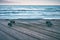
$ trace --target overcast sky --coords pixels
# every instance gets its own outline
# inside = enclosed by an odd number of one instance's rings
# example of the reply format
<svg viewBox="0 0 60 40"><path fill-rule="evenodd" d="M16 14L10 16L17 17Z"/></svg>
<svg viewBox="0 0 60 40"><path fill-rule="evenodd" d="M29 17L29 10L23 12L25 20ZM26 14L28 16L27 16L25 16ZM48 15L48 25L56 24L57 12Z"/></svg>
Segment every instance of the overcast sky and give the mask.
<svg viewBox="0 0 60 40"><path fill-rule="evenodd" d="M60 0L0 0L0 4L13 4L16 5L14 4L19 5L60 5Z"/></svg>

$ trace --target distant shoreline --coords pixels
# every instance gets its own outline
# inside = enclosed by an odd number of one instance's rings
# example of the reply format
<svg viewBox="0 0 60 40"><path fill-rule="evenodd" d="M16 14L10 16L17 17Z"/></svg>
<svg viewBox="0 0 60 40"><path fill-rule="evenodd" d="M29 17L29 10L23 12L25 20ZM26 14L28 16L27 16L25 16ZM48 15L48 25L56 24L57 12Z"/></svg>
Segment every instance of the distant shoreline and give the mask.
<svg viewBox="0 0 60 40"><path fill-rule="evenodd" d="M0 4L0 6L4 5L9 6L60 6L60 5L17 5L9 4L11 5L5 4Z"/></svg>
<svg viewBox="0 0 60 40"><path fill-rule="evenodd" d="M3 20L60 20L60 19L2 19ZM1 20L1 19L0 19L0 20Z"/></svg>

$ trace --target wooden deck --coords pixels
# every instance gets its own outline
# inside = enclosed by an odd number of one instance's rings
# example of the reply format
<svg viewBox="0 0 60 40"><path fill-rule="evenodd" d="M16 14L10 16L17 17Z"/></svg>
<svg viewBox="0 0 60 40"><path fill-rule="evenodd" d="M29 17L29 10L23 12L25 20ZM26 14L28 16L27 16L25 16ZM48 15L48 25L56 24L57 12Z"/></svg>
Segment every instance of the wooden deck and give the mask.
<svg viewBox="0 0 60 40"><path fill-rule="evenodd" d="M0 40L60 40L60 20L52 20L50 21L54 24L53 25L52 27L47 27L45 22L47 21L45 20L41 20L31 22L33 21L27 21L19 20L15 20L16 22L17 23L12 25L14 26L10 27L6 24L8 24L8 20L0 20Z"/></svg>

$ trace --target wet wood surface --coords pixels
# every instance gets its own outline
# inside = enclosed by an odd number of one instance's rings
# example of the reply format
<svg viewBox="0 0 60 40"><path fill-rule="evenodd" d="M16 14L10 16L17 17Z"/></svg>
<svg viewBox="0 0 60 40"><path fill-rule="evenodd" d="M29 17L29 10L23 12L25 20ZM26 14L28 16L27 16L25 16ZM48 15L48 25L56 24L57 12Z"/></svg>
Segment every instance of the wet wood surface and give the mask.
<svg viewBox="0 0 60 40"><path fill-rule="evenodd" d="M14 23L12 27L8 26L8 24L9 20L0 20L0 40L60 40L60 20L49 20L51 21L53 25L50 27L49 28L46 24L46 20L39 20L35 21L37 20L33 21L35 20L31 21L33 20L28 21L24 20L15 20L16 23L15 24Z"/></svg>

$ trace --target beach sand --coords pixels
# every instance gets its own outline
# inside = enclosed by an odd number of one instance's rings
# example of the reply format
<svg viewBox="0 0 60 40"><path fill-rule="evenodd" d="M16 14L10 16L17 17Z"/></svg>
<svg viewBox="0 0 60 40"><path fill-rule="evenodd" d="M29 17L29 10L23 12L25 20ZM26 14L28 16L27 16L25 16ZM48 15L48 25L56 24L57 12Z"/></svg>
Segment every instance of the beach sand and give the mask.
<svg viewBox="0 0 60 40"><path fill-rule="evenodd" d="M15 22L16 23L11 26L12 27L8 26L9 20L5 19L0 19L0 40L60 40L60 19L50 19L52 20L46 19L34 20L30 19L32 20L28 19L29 20L23 19L13 19ZM47 26L46 21L48 21L49 20L52 24L52 26L50 27Z"/></svg>

